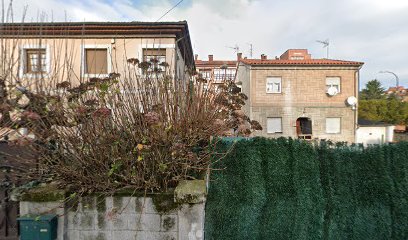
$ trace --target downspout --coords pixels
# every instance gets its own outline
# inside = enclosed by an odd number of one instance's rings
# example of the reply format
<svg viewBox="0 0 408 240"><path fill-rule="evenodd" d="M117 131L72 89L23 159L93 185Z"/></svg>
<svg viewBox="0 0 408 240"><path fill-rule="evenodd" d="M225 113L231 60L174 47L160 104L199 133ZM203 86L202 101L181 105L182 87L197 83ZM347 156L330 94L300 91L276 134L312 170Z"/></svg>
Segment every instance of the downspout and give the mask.
<svg viewBox="0 0 408 240"><path fill-rule="evenodd" d="M359 100L359 93L360 81L360 77L359 70L362 68L360 67L356 70L355 75L355 79L356 83L354 85L355 91L355 95L358 100L356 105L356 109L354 111L354 142L357 143L357 138L358 122L358 118Z"/></svg>

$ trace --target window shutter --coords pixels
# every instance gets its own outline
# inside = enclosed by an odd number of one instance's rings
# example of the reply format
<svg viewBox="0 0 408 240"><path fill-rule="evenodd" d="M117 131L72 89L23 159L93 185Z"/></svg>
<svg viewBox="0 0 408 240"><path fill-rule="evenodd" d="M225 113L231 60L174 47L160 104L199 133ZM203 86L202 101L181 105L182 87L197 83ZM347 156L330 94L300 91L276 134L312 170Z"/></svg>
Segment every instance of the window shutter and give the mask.
<svg viewBox="0 0 408 240"><path fill-rule="evenodd" d="M267 133L281 133L282 131L282 118L267 118Z"/></svg>
<svg viewBox="0 0 408 240"><path fill-rule="evenodd" d="M88 74L106 74L108 73L107 66L107 53L108 55L107 49L86 49L85 51L86 57L86 67L85 72Z"/></svg>
<svg viewBox="0 0 408 240"><path fill-rule="evenodd" d="M326 118L326 133L340 133L341 127L341 118Z"/></svg>

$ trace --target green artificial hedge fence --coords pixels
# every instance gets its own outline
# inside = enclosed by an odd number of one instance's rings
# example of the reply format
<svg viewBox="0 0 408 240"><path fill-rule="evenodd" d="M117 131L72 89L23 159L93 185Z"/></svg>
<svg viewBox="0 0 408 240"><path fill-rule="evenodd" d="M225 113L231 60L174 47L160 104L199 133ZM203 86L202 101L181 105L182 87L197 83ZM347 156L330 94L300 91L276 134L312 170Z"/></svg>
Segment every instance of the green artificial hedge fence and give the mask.
<svg viewBox="0 0 408 240"><path fill-rule="evenodd" d="M408 143L404 142L390 145L373 146L366 148L326 142L315 144L284 138L276 139L254 138L236 141L229 155L213 164L206 207L205 239L241 240L254 239L396 239L408 240ZM225 141L218 146L221 151L231 147L231 141Z"/></svg>

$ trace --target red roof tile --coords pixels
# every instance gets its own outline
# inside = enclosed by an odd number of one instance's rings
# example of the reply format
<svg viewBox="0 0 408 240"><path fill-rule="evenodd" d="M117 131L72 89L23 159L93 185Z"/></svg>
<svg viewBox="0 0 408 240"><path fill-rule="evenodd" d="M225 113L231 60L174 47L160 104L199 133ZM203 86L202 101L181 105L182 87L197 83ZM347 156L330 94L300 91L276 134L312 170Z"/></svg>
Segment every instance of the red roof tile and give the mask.
<svg viewBox="0 0 408 240"><path fill-rule="evenodd" d="M293 60L271 59L264 60L258 59L241 59L241 63L242 62L249 65L319 65L326 66L339 65L344 66L342 65L351 66L361 66L365 63L362 62L348 61L341 60L325 59L317 59L297 60Z"/></svg>
<svg viewBox="0 0 408 240"><path fill-rule="evenodd" d="M237 61L225 60L226 61L222 60L205 61L201 60L195 60L196 67L219 67L223 65L231 66L235 67L237 63Z"/></svg>

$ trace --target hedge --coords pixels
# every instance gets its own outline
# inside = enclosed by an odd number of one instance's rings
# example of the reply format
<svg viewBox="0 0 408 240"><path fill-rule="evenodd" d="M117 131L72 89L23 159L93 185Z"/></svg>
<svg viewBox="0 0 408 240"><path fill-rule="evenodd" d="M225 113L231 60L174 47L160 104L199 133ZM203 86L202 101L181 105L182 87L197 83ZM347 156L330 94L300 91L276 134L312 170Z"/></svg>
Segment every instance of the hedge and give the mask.
<svg viewBox="0 0 408 240"><path fill-rule="evenodd" d="M313 144L307 142L283 138L277 139L253 138L240 140L234 144L232 152L220 161L214 161L210 178L209 191L206 206L205 239L214 239L326 239L408 239L408 142L364 148L360 146L335 145L329 142ZM218 146L221 151L231 147L231 142L225 142Z"/></svg>

